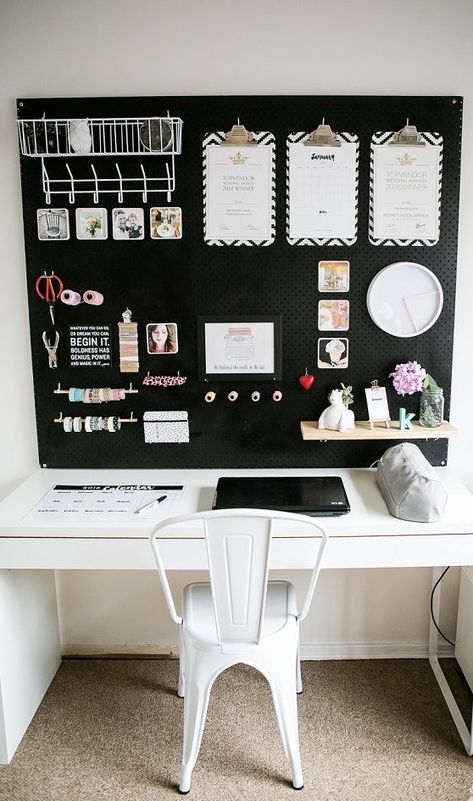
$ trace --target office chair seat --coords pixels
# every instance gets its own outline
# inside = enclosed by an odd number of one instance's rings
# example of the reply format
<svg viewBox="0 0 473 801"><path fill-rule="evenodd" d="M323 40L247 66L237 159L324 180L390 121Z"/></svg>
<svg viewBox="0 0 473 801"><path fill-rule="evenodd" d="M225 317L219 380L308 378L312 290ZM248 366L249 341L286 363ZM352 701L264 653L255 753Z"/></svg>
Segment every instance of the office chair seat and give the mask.
<svg viewBox="0 0 473 801"><path fill-rule="evenodd" d="M196 648L203 648L217 652L228 653L235 650L239 652L251 651L257 643L241 643L220 645L214 611L214 604L210 583L194 583L184 587L183 604L183 633ZM284 581L273 581L268 583L266 599L261 636L261 640L265 645L279 647L279 642L273 642L281 632L287 628L295 629L296 625L297 607L296 596L294 587L291 583Z"/></svg>

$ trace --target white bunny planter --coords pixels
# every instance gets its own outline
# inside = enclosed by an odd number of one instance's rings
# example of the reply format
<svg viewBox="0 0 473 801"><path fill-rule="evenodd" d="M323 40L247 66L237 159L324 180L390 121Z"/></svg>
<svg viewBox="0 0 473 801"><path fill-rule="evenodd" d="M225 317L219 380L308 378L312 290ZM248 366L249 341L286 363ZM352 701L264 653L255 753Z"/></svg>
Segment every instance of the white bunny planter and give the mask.
<svg viewBox="0 0 473 801"><path fill-rule="evenodd" d="M337 430L341 432L356 428L355 427L354 413L343 404L342 395L342 391L334 389L330 393L329 398L330 406L323 411L319 419L318 429Z"/></svg>

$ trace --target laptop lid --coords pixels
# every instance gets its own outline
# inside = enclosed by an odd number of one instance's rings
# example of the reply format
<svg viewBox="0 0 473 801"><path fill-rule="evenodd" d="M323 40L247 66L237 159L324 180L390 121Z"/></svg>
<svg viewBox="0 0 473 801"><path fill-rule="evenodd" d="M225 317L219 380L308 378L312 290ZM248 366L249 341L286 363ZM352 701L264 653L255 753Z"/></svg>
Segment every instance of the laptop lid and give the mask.
<svg viewBox="0 0 473 801"><path fill-rule="evenodd" d="M233 508L258 508L306 514L310 516L327 516L344 514L350 512L350 505L340 476L294 477L267 477L222 477L218 480L212 508L216 509Z"/></svg>

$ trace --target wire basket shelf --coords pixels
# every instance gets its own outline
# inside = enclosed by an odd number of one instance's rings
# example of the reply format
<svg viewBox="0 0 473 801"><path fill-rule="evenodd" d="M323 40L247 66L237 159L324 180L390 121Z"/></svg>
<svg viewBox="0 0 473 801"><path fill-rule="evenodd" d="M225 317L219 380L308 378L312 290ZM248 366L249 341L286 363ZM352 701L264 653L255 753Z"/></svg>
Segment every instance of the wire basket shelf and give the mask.
<svg viewBox="0 0 473 801"><path fill-rule="evenodd" d="M22 119L17 121L21 153L26 156L39 157L116 156L172 156L181 154L182 144L182 118L168 116L162 117L113 118L65 119Z"/></svg>

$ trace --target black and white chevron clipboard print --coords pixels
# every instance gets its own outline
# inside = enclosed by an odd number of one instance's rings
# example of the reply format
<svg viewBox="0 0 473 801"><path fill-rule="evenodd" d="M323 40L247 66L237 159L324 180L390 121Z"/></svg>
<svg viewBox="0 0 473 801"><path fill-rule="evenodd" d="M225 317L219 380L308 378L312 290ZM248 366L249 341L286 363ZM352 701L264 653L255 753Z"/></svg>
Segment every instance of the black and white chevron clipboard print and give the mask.
<svg viewBox="0 0 473 801"><path fill-rule="evenodd" d="M290 187L289 166L290 152L289 145L303 141L309 134L306 132L298 132L289 135L286 142L286 236L287 242L291 245L311 246L315 245L324 246L349 246L354 244L357 239L358 223L358 197L359 175L359 139L357 135L346 132L336 134L342 141L355 144L355 236L351 238L330 237L326 238L290 238Z"/></svg>
<svg viewBox="0 0 473 801"><path fill-rule="evenodd" d="M205 242L209 245L224 246L266 246L270 245L274 242L276 233L276 218L275 185L276 168L275 157L275 137L271 132L263 131L252 134L257 145L268 146L271 148L271 201L270 238L263 240L248 240L237 239L233 240L219 239L210 239L206 237L207 223L207 147L210 145L221 145L225 140L226 132L218 131L206 135L203 140L203 213L204 235Z"/></svg>
<svg viewBox="0 0 473 801"><path fill-rule="evenodd" d="M369 200L369 239L370 243L377 246L381 245L386 246L432 246L438 243L438 237L434 239L423 239L419 237L411 239L381 238L375 238L374 231L374 155L376 146L385 145L392 139L395 132L391 131L389 132L378 132L372 135L370 150L370 177ZM438 227L440 230L441 199L442 181L443 153L443 138L440 134L433 132L420 132L420 137L426 144L439 146L439 167L438 208Z"/></svg>

